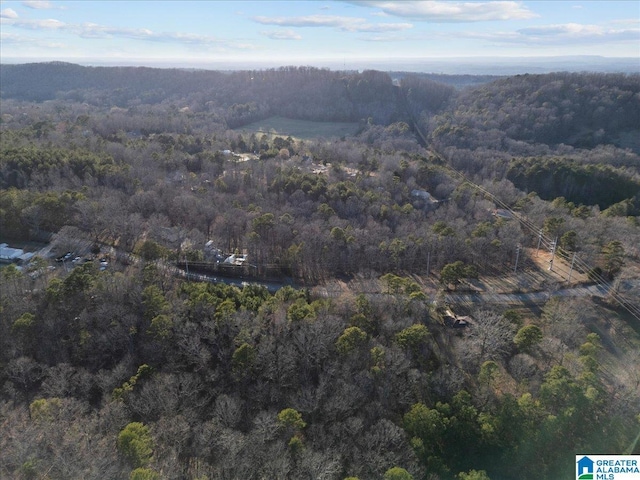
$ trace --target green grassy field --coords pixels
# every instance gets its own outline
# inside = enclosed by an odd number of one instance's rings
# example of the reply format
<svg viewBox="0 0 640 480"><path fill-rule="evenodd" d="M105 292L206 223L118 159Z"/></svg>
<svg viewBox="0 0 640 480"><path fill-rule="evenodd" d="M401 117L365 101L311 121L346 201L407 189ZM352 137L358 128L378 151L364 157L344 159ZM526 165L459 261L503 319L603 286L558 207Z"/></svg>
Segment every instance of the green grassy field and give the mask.
<svg viewBox="0 0 640 480"><path fill-rule="evenodd" d="M358 129L358 123L336 122L319 122L303 120L295 120L276 116L246 125L235 130L241 132L265 133L269 135L290 136L298 139L305 140L317 138L328 138L354 135Z"/></svg>

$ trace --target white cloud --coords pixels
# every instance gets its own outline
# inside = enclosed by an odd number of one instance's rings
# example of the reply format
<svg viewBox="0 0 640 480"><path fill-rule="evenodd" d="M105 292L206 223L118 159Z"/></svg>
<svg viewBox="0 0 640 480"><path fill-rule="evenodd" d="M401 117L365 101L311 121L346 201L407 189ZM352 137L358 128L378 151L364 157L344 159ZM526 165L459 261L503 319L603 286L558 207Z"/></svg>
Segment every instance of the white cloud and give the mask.
<svg viewBox="0 0 640 480"><path fill-rule="evenodd" d="M66 49L69 47L66 44L57 42L44 42L39 44L39 46L45 47L47 48L60 50L62 49Z"/></svg>
<svg viewBox="0 0 640 480"><path fill-rule="evenodd" d="M454 22L474 22L503 20L520 20L534 18L538 16L519 2L511 1L461 2L447 1L411 1L395 2L374 0L368 1L351 1L352 4L377 8L386 14L421 21L449 23Z"/></svg>
<svg viewBox="0 0 640 480"><path fill-rule="evenodd" d="M413 40L413 38L405 35L391 34L385 34L383 33L378 35L373 35L367 36L363 38L364 41L375 42L398 42L402 41Z"/></svg>
<svg viewBox="0 0 640 480"><path fill-rule="evenodd" d="M592 44L605 45L609 43L630 42L637 42L640 37L640 28L623 28L619 29L609 28L597 25L589 25L573 23L566 23L523 28L513 32L471 33L461 33L460 36L488 40L496 43L513 44L525 44L529 46L561 46L569 44Z"/></svg>
<svg viewBox="0 0 640 480"><path fill-rule="evenodd" d="M9 33L2 32L0 35L0 42L5 45L34 46L38 47L56 49L67 48L68 46L61 43L45 41L31 37Z"/></svg>
<svg viewBox="0 0 640 480"><path fill-rule="evenodd" d="M0 18L10 19L14 19L18 18L18 14L12 9L11 8L7 8L0 11Z"/></svg>
<svg viewBox="0 0 640 480"><path fill-rule="evenodd" d="M293 17L267 17L263 16L253 17L253 20L261 24L268 25L299 27L328 27L347 28L348 26L363 22L363 20L349 17L345 17L325 15L309 15L311 16Z"/></svg>
<svg viewBox="0 0 640 480"><path fill-rule="evenodd" d="M142 28L143 29L134 29L114 27L105 26L93 23L85 23L80 25L69 25L66 29L75 33L81 37L89 39L94 38L100 38L117 37L133 39L153 40L157 35L150 30Z"/></svg>
<svg viewBox="0 0 640 480"><path fill-rule="evenodd" d="M39 20L27 19L22 20L18 20L11 23L12 26L25 29L34 30L62 30L68 28L68 24L55 19L45 19Z"/></svg>
<svg viewBox="0 0 640 480"><path fill-rule="evenodd" d="M224 47L232 49L255 49L255 45L229 40L225 40L209 35L204 35L176 32L157 32L144 28L137 29L108 26L94 23L70 24L54 19L39 20L29 19L3 19L5 24L17 28L29 30L56 30L73 34L85 39L116 38L122 38L147 41L173 43L187 45L196 45L204 47Z"/></svg>
<svg viewBox="0 0 640 480"><path fill-rule="evenodd" d="M54 6L50 1L46 0L24 0L22 3L23 6L34 9L63 9L63 7Z"/></svg>
<svg viewBox="0 0 640 480"><path fill-rule="evenodd" d="M526 36L549 36L568 35L572 36L581 35L601 35L605 32L602 27L594 25L585 25L573 23L566 24L550 25L523 28L517 31L519 33Z"/></svg>
<svg viewBox="0 0 640 480"><path fill-rule="evenodd" d="M335 28L342 31L353 32L375 32L398 31L409 29L414 26L409 23L380 23L376 24L368 23L363 18L325 15L308 15L310 16L292 17L267 17L261 16L252 18L259 24L293 27L326 27Z"/></svg>
<svg viewBox="0 0 640 480"><path fill-rule="evenodd" d="M634 27L640 27L640 18L633 18L629 19L622 19L609 22L610 25L620 25Z"/></svg>
<svg viewBox="0 0 640 480"><path fill-rule="evenodd" d="M382 23L380 24L372 24L364 25L360 28L357 29L357 31L362 32L381 32L400 31L409 29L414 27L409 23Z"/></svg>
<svg viewBox="0 0 640 480"><path fill-rule="evenodd" d="M299 40L303 38L300 35L291 30L278 30L274 31L267 31L259 32L263 35L269 38L276 40Z"/></svg>
<svg viewBox="0 0 640 480"><path fill-rule="evenodd" d="M25 43L32 39L19 35L1 32L0 35L0 41L3 43L7 44L12 43L12 44L17 43Z"/></svg>

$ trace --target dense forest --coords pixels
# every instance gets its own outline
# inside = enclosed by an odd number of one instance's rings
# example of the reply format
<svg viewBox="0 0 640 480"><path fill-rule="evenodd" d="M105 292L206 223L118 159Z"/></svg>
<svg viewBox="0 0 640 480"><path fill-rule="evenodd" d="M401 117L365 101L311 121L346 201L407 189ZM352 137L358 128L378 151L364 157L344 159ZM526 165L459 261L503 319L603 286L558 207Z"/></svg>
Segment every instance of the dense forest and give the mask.
<svg viewBox="0 0 640 480"><path fill-rule="evenodd" d="M640 270L640 76L563 73L472 79L372 71L344 72L302 67L230 72L91 67L56 63L1 66L0 241L44 248L27 264L0 268L0 477L66 479L338 479L513 480L570 478L574 470L574 453L640 453L633 441L640 429L640 328L637 280ZM445 296L471 284L504 281L508 276L514 290L549 291L545 301L512 305L502 303L446 304ZM358 126L356 135L302 140L280 132L251 132L251 122L273 117L322 122L352 122ZM585 281L599 281L613 288L606 296L561 297L552 293L572 283L552 277L535 261L541 246L546 255L549 247ZM208 270L252 281L237 285L202 281ZM449 308L470 315L472 325L457 330L447 325ZM333 284L368 286L330 290Z"/></svg>
<svg viewBox="0 0 640 480"><path fill-rule="evenodd" d="M388 123L400 119L398 95L390 76L385 73L371 70L360 73L339 72L309 67L290 67L260 71L225 72L170 70L128 67L84 67L62 63L48 64L5 65L0 78L3 98L42 101L58 98L98 106L129 107L175 101L187 104L193 112L216 112L232 128L274 115L303 119L333 121L354 121L371 117L378 123ZM411 105L418 111L436 111L452 96L454 88L426 77L408 76L405 94L411 97Z"/></svg>

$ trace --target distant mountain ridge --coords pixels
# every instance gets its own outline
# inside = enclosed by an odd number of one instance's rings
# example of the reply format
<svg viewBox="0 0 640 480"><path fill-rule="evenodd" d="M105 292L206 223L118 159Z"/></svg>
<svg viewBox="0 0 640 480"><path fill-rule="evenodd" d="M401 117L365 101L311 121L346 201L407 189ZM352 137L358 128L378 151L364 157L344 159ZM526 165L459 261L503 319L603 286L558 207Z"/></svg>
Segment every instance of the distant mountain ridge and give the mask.
<svg viewBox="0 0 640 480"><path fill-rule="evenodd" d="M574 55L570 56L512 57L461 57L439 58L397 58L381 60L333 59L318 59L311 61L307 59L292 59L286 65L311 65L317 68L329 68L333 70L360 71L373 69L385 71L399 71L417 73L457 75L513 75L529 73L549 73L561 71L573 72L618 73L640 73L640 57L606 57L595 55ZM196 63L182 59L151 60L139 59L120 59L112 61L100 59L84 58L76 58L61 62L41 61L47 63L69 63L98 67L134 67L143 66L151 68L177 68L189 70L222 70L226 71L271 69L283 66L283 61L200 61ZM19 58L2 58L2 65L32 63L38 60Z"/></svg>

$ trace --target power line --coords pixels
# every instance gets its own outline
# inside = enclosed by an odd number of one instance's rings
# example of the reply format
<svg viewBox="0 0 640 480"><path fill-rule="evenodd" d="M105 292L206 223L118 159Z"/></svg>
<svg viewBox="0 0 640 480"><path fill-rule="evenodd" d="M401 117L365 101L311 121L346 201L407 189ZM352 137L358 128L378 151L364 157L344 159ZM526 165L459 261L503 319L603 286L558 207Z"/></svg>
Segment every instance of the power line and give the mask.
<svg viewBox="0 0 640 480"><path fill-rule="evenodd" d="M436 151L429 147L430 152L439 160L444 164L445 168L449 171L463 183L459 186L466 184L488 196L496 205L509 212L513 218L516 218L522 226L526 227L530 233L538 237L538 251L541 246L551 249L553 247L552 261L556 253L564 255L567 259L570 253L557 246L557 238L553 241L544 234L543 230L521 215L486 189L468 179L465 175L454 168ZM618 292L616 292L612 285L590 265L574 255L574 261L572 261L572 265L576 264L593 279L598 286L602 287L607 294L636 319L640 322L640 307L630 301ZM415 128L423 139L425 138L415 124ZM549 267L551 271L552 263Z"/></svg>

